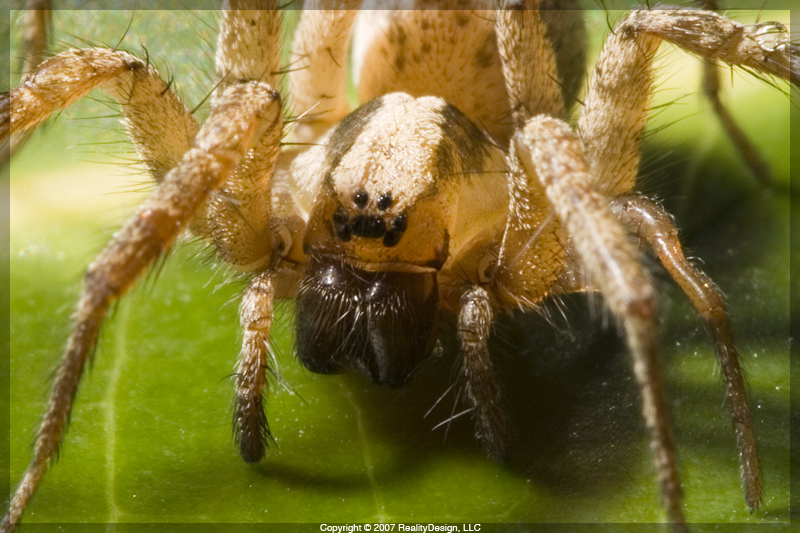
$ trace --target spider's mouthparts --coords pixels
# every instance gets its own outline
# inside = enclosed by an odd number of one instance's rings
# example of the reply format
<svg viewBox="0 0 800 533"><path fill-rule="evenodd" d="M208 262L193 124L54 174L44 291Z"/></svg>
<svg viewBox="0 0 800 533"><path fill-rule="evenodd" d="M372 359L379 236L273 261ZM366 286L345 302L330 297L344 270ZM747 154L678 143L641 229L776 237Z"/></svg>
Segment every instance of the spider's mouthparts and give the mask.
<svg viewBox="0 0 800 533"><path fill-rule="evenodd" d="M402 387L422 361L430 355L436 338L436 318L439 305L439 294L436 272L417 273L384 271L372 272L359 269L335 259L321 258L311 265L297 297L297 345L298 357L305 367L314 372L325 374L347 372L353 370L361 372L374 382L385 386Z"/></svg>

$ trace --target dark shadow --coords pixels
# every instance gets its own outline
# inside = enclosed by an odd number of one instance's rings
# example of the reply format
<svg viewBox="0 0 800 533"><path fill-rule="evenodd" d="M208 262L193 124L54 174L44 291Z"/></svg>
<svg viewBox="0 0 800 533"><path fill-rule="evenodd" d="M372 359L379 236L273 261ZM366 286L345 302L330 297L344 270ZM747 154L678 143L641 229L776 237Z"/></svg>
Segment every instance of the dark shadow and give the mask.
<svg viewBox="0 0 800 533"><path fill-rule="evenodd" d="M547 312L553 317L549 323L540 313L515 313L500 318L495 324L490 345L496 372L504 390L504 401L514 430L514 452L507 468L554 491L564 493L592 493L625 479L644 435L638 407L638 393L632 381L628 357L616 333L604 327L590 312L584 295L572 295L562 299ZM374 387L359 376L346 377L362 411L368 413L368 434L404 447L407 460L391 476L412 476L429 461L435 461L443 454L469 454L482 461L488 460L474 436L474 422L468 414L432 431L435 426L467 408L461 398L461 384L446 392L457 381L459 373L454 321L451 315L443 321L439 353L423 367L407 387L398 391Z"/></svg>

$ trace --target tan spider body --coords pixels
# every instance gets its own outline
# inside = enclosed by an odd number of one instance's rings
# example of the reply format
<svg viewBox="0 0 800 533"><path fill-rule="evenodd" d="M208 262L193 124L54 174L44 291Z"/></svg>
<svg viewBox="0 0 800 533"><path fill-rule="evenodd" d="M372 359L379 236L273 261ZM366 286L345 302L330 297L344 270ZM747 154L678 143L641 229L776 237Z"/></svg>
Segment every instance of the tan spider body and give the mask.
<svg viewBox="0 0 800 533"><path fill-rule="evenodd" d="M208 241L227 264L252 276L239 310L245 338L237 370L234 426L241 454L247 462L261 461L269 435L263 404L270 364L268 341L276 298L297 297L297 352L304 366L321 374L357 370L383 385L402 386L434 349L443 312L456 314L460 382L477 424L477 435L490 455L503 459L510 454L511 435L487 343L495 317L514 309L536 309L547 297L576 292L599 291L626 335L669 521L683 523L677 465L659 369L652 285L641 266L635 241L652 248L713 329L740 447L746 501L753 510L761 497L760 479L747 402L722 297L707 277L685 261L671 219L649 199L633 193L651 87L651 61L662 37L702 55L798 82L798 70L790 64L788 43L766 48L753 31L710 12L638 10L627 17L608 39L579 112L576 130L565 123L569 101L581 85L582 39L579 12L538 11L533 3L525 11L368 11L356 19L356 11L307 11L296 32L289 102L280 97L280 12L226 10L221 22L216 59L218 83L210 116L201 127L150 64L122 51L99 49L63 52L41 65L2 101L13 133L24 132L99 86L122 104L126 127L140 157L159 186L89 268L72 335L35 446L35 457L4 521L4 531L16 524L61 440L80 376L108 309L186 228ZM354 27L353 59L361 108L349 111L345 87L348 44ZM292 104L296 145L281 151L284 104Z"/></svg>

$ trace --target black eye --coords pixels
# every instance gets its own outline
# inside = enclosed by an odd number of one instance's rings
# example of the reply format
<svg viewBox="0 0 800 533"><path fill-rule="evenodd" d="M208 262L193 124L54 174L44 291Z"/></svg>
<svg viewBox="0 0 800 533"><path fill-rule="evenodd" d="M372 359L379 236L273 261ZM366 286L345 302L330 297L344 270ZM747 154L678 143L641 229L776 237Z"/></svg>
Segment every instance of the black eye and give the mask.
<svg viewBox="0 0 800 533"><path fill-rule="evenodd" d="M340 206L334 213L332 217L335 232L338 239L343 242L349 241L351 237L349 228L347 223L348 221L348 217L346 211Z"/></svg>
<svg viewBox="0 0 800 533"><path fill-rule="evenodd" d="M355 216L350 225L350 231L357 236L373 239L382 237L386 231L385 224L379 217L375 217L363 215Z"/></svg>
<svg viewBox="0 0 800 533"><path fill-rule="evenodd" d="M357 207L363 209L368 204L369 197L367 191L361 190L354 195L353 200Z"/></svg>
<svg viewBox="0 0 800 533"><path fill-rule="evenodd" d="M377 206L379 210L384 211L388 209L391 205L393 201L391 195L387 193L383 195L378 199Z"/></svg>
<svg viewBox="0 0 800 533"><path fill-rule="evenodd" d="M391 230L384 234L383 239L383 245L387 247L392 247L396 245L399 241L403 233Z"/></svg>
<svg viewBox="0 0 800 533"><path fill-rule="evenodd" d="M406 215L397 215L391 222L391 229L399 233L404 232L407 228L407 219Z"/></svg>
<svg viewBox="0 0 800 533"><path fill-rule="evenodd" d="M350 228L346 225L342 225L335 228L337 237L340 241L345 242L350 241L351 237Z"/></svg>
<svg viewBox="0 0 800 533"><path fill-rule="evenodd" d="M333 217L333 221L335 225L340 226L346 224L347 220L347 215L344 209L341 207L334 212Z"/></svg>

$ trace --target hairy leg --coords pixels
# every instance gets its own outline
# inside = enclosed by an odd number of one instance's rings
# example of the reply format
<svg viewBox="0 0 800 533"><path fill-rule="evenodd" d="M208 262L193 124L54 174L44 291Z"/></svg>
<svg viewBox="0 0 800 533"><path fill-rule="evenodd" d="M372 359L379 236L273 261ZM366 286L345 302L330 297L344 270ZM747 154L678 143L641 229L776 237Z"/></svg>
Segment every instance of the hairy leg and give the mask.
<svg viewBox="0 0 800 533"><path fill-rule="evenodd" d="M256 274L243 294L239 312L244 338L236 373L236 388L235 409L233 422L235 435L241 456L247 463L256 463L262 459L268 440L272 440L263 403L268 384L267 377L269 350L269 333L272 321L272 314L275 291L271 272L261 272Z"/></svg>
<svg viewBox="0 0 800 533"><path fill-rule="evenodd" d="M282 116L280 121L249 150L221 189L210 198L203 211L193 222L192 232L210 241L215 247L218 255L231 266L241 271L254 271L269 266L277 240L273 235L272 220L272 177L280 150L283 131ZM277 91L280 81L281 14L276 1L262 0L238 0L229 2L230 9L225 10L220 25L216 56L216 69L219 79L218 92L232 83L248 80L263 82Z"/></svg>
<svg viewBox="0 0 800 533"><path fill-rule="evenodd" d="M494 280L496 292L505 305L513 307L532 307L547 295L563 264L565 252L562 243L566 236L544 193L544 187L535 175L526 172L518 158L513 141L507 158L509 195L509 215L499 254ZM538 114L561 116L564 111L561 88L551 75L556 69L556 58L541 18L538 1L509 1L502 2L505 9L496 13L498 45L503 64L515 128L521 128L525 121Z"/></svg>
<svg viewBox="0 0 800 533"><path fill-rule="evenodd" d="M666 406L666 398L661 379L654 314L654 291L638 260L637 254L620 223L616 220L603 197L595 191L587 165L582 158L580 142L565 123L553 118L538 116L528 121L524 129L514 139L520 159L529 174L538 176L545 188L547 197L567 229L577 253L592 282L602 293L609 308L622 323L633 360L633 369L641 394L643 415L649 432L663 500L670 521L677 524L685 522L681 506L681 493L674 444Z"/></svg>
<svg viewBox="0 0 800 533"><path fill-rule="evenodd" d="M315 139L350 112L346 91L346 78L349 45L360 0L350 0L336 3L324 0L316 0L305 4L303 15L295 33L290 73L293 113L297 118L296 137L297 142L308 142Z"/></svg>
<svg viewBox="0 0 800 533"><path fill-rule="evenodd" d="M486 289L476 285L467 288L461 295L458 317L458 326L457 333L463 365L463 372L466 378L466 394L475 410L477 437L492 458L499 460L507 459L510 454L510 438L507 418L501 406L501 390L493 371L488 345L490 329L494 316L489 295Z"/></svg>
<svg viewBox="0 0 800 533"><path fill-rule="evenodd" d="M261 81L276 90L279 88L281 75L280 62L282 20L280 12L280 3L276 0L225 0L224 10L219 29L215 60L216 74L219 81L216 90L216 96L221 95L228 86L246 80Z"/></svg>
<svg viewBox="0 0 800 533"><path fill-rule="evenodd" d="M109 49L95 48L62 52L41 64L23 79L21 85L10 92L10 116L11 134L18 135L36 127L55 112L68 106L87 95L95 88L103 89L121 104L123 115L123 122L140 158L156 181L160 182L177 163L188 149L198 130L198 126L193 116L149 63L125 52ZM3 140L4 131L0 128L0 141Z"/></svg>
<svg viewBox="0 0 800 533"><path fill-rule="evenodd" d="M790 44L788 31L782 24L774 23L743 25L713 12L692 10L638 10L631 13L616 29L624 34L648 34L670 42L703 58L717 60L736 66L744 67L789 81L795 85L800 85L800 73L795 56L796 47Z"/></svg>
<svg viewBox="0 0 800 533"><path fill-rule="evenodd" d="M503 71L511 104L512 118L515 128L520 128L528 118L542 113L559 118L564 114L564 105L558 80L553 78L552 73L557 72L555 53L549 39L538 8L539 1L507 0L502 3L504 8L496 13L497 19L496 23L498 47L503 63Z"/></svg>
<svg viewBox="0 0 800 533"><path fill-rule="evenodd" d="M645 197L637 195L624 195L611 201L610 208L629 230L649 244L667 270L709 325L714 339L714 344L722 369L740 453L740 466L746 501L751 510L757 510L761 496L761 477L751 419L744 382L722 294L703 272L693 267L683 254L677 231L668 214Z"/></svg>
<svg viewBox="0 0 800 533"><path fill-rule="evenodd" d="M606 42L591 81L578 124L585 155L597 187L604 194L612 196L632 190L638 171L641 142L651 91L651 62L661 40L667 40L706 59L721 61L785 79L795 84L800 83L800 66L790 58L791 49L785 29L774 23L772 28L742 25L712 12L695 10L643 10L632 11L615 29ZM765 29L775 29L773 33L765 33Z"/></svg>
<svg viewBox="0 0 800 533"><path fill-rule="evenodd" d="M630 35L617 29L608 37L597 63L586 94L577 127L583 146L583 151L596 187L601 194L613 195L628 191L633 187L639 168L642 137L648 110L652 82L651 63L659 43L658 39L648 36Z"/></svg>
<svg viewBox="0 0 800 533"><path fill-rule="evenodd" d="M189 223L195 213L213 191L225 181L246 150L266 131L278 124L281 110L274 92L261 84L253 82L231 86L214 105L210 117L196 137L193 148L187 152L178 166L166 175L162 184L115 236L112 241L90 266L75 315L75 325L62 361L57 372L52 394L34 444L34 457L14 495L8 513L4 518L0 530L4 533L11 531L20 520L26 504L35 491L50 460L60 445L85 363L92 352L102 323L110 305L125 293L150 264L169 249L174 240Z"/></svg>
<svg viewBox="0 0 800 533"><path fill-rule="evenodd" d="M194 230L208 237L215 247L218 255L230 265L241 271L258 271L243 294L240 306L240 319L243 330L243 341L236 373L233 427L240 454L247 463L255 463L261 459L271 437L263 402L266 390L269 349L269 336L275 292L273 267L291 238L280 234L273 217L272 202L272 180L281 145L283 126L281 103L273 90L273 105L278 110L267 132L247 151L226 182L209 201ZM265 0L231 0L221 19L216 58L217 70L221 87L246 80L258 81L273 89L278 88L281 35L281 13L276 2ZM286 226L279 226L287 233Z"/></svg>

